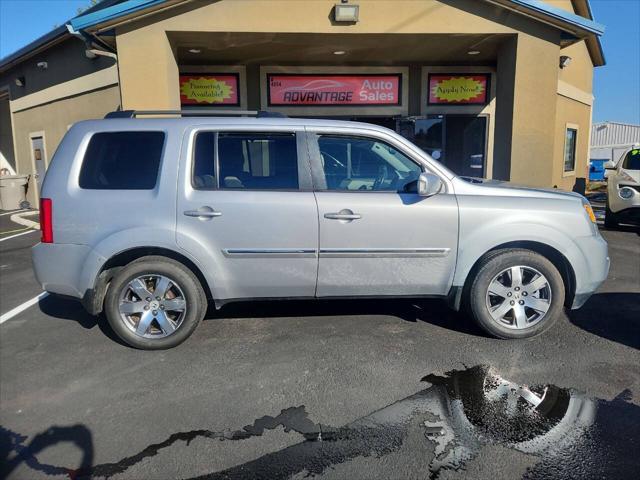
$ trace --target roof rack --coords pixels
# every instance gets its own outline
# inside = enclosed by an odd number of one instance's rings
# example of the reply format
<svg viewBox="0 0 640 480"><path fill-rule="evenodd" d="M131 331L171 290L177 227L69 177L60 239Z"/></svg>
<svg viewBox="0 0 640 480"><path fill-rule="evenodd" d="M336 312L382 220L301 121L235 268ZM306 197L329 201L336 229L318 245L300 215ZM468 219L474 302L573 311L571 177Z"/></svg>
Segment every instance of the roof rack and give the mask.
<svg viewBox="0 0 640 480"><path fill-rule="evenodd" d="M287 118L287 116L279 112L265 111L235 110L196 109L192 110L120 110L107 113L104 118L107 119L117 119L134 118L142 116L173 115L201 117L239 116L251 116L259 118Z"/></svg>

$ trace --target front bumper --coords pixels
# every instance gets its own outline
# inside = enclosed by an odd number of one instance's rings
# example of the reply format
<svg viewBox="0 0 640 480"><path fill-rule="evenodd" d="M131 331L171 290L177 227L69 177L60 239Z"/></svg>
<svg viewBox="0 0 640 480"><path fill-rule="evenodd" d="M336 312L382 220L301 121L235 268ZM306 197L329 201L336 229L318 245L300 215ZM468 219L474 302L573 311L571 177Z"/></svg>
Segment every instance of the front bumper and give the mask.
<svg viewBox="0 0 640 480"><path fill-rule="evenodd" d="M592 236L580 238L578 244L586 261L581 270L576 272L576 289L571 309L579 309L589 298L602 284L606 279L608 275L610 267L610 258L608 254L608 244L600 234Z"/></svg>
<svg viewBox="0 0 640 480"><path fill-rule="evenodd" d="M615 217L617 222L622 223L629 223L633 224L640 225L640 205L635 207L628 208L615 212Z"/></svg>

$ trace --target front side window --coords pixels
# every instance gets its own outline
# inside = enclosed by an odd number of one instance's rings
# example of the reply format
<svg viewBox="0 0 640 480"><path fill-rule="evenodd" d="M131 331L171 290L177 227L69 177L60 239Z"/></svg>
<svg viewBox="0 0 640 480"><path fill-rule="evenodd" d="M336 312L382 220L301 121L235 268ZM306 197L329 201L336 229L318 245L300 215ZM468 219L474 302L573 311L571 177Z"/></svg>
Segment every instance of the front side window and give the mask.
<svg viewBox="0 0 640 480"><path fill-rule="evenodd" d="M402 192L407 191L408 186L415 183L422 171L421 167L395 148L381 141L362 137L330 136L321 135L318 140L323 169L328 190L361 191L389 191Z"/></svg>
<svg viewBox="0 0 640 480"><path fill-rule="evenodd" d="M640 149L633 149L626 155L623 163L622 168L632 170L640 170Z"/></svg>
<svg viewBox="0 0 640 480"><path fill-rule="evenodd" d="M575 160L577 137L577 130L573 128L567 128L566 133L565 145L564 160L564 172L571 172L575 171Z"/></svg>
<svg viewBox="0 0 640 480"><path fill-rule="evenodd" d="M164 132L146 131L130 131L128 132L103 132L94 134L90 140L83 161L79 178L79 187L85 189L114 190L149 190L155 188L157 181L165 137Z"/></svg>
<svg viewBox="0 0 640 480"><path fill-rule="evenodd" d="M218 133L218 153L220 188L235 189L277 190L298 189L298 165L296 139L295 134L227 133Z"/></svg>

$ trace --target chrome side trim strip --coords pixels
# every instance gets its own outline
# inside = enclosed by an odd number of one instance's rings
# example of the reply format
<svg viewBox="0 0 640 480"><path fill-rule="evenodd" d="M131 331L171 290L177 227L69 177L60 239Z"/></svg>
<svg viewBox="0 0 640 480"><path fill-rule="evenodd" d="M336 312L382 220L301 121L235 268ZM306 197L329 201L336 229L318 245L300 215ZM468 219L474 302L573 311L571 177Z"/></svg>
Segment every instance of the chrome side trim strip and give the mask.
<svg viewBox="0 0 640 480"><path fill-rule="evenodd" d="M420 257L443 257L448 255L451 249L449 248L324 248L319 250L319 256L325 258L347 257L368 258L397 258ZM318 251L314 249L248 249L238 248L236 249L223 249L222 251L225 257L236 258L272 258L276 257L283 258L299 257L306 258L313 258L318 255Z"/></svg>
<svg viewBox="0 0 640 480"><path fill-rule="evenodd" d="M295 248L291 249L253 249L233 248L231 249L223 249L222 251L225 257L236 258L272 258L276 257L281 258L289 258L293 257L314 258L318 255L316 249Z"/></svg>
<svg viewBox="0 0 640 480"><path fill-rule="evenodd" d="M448 255L451 249L449 248L352 248L348 249L334 248L322 248L319 254L322 258L348 257L369 258L395 258L418 257L443 257Z"/></svg>

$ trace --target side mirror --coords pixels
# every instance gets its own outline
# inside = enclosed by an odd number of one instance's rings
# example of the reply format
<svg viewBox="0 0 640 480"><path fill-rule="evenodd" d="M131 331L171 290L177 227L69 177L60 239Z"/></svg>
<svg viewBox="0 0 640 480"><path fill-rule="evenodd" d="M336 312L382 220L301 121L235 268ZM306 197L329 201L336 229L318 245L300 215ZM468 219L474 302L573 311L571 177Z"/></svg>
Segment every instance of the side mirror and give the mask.
<svg viewBox="0 0 640 480"><path fill-rule="evenodd" d="M604 168L607 170L615 170L616 168L616 164L612 161L610 160L606 162L605 161Z"/></svg>
<svg viewBox="0 0 640 480"><path fill-rule="evenodd" d="M417 186L417 192L419 196L425 197L429 197L434 195L438 193L442 190L443 185L442 181L438 176L431 173L421 173L418 179Z"/></svg>

